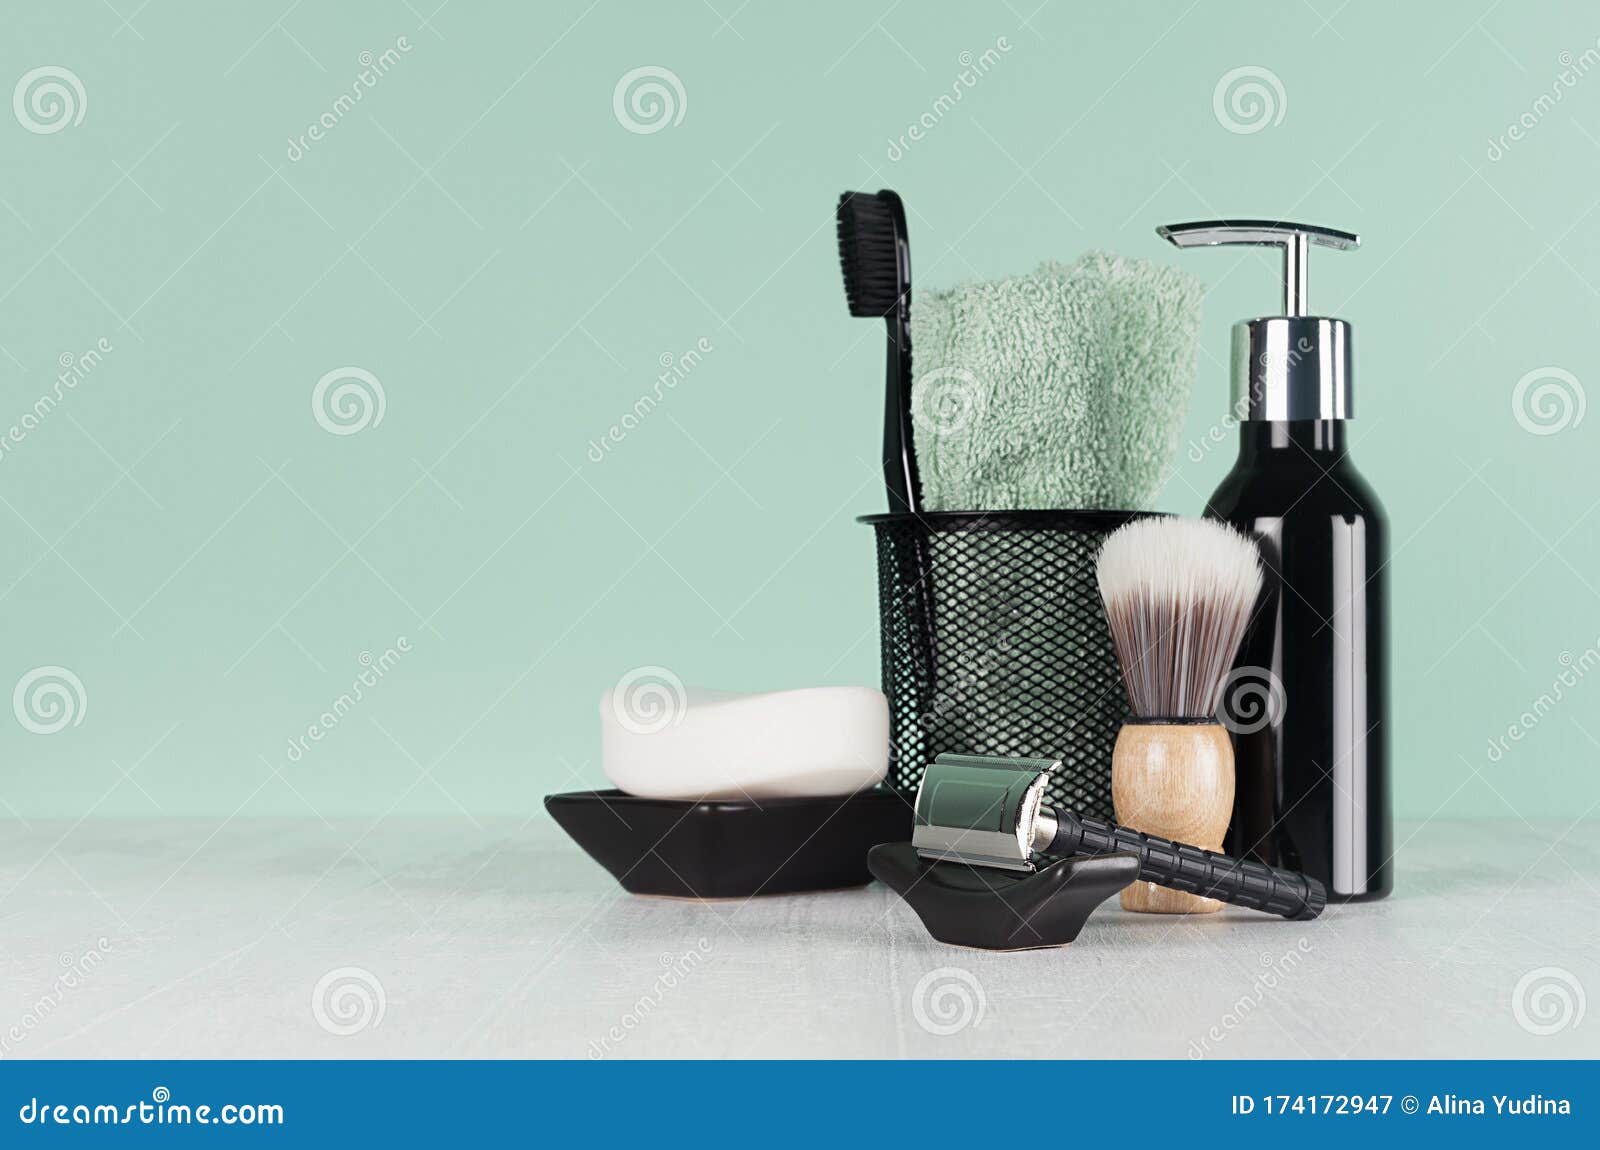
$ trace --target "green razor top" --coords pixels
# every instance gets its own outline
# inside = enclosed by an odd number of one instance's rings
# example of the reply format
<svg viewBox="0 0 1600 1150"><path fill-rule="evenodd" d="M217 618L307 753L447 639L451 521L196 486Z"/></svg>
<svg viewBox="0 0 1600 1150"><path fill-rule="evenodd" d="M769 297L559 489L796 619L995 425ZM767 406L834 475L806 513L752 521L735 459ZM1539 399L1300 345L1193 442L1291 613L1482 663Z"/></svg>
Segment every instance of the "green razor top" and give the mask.
<svg viewBox="0 0 1600 1150"><path fill-rule="evenodd" d="M915 805L913 844L922 856L1019 871L1032 871L1033 835L1050 769L1059 764L1052 760L999 758L942 754L928 768L919 787Z"/></svg>

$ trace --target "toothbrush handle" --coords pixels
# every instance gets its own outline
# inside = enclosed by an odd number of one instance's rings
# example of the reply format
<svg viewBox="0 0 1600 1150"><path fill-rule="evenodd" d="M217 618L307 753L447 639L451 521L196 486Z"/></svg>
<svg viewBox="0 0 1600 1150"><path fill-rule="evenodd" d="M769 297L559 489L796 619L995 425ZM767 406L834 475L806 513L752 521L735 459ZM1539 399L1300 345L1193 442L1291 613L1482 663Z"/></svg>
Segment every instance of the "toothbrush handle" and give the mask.
<svg viewBox="0 0 1600 1150"><path fill-rule="evenodd" d="M903 307L886 317L889 329L883 447L883 465L890 512L898 514L915 513L921 511L920 482L912 441L913 431L911 402L909 393L910 373L910 334Z"/></svg>
<svg viewBox="0 0 1600 1150"><path fill-rule="evenodd" d="M1058 811L1056 836L1046 853L1057 855L1135 854L1141 863L1140 878L1170 888L1298 920L1316 919L1326 904L1326 890L1321 882L1307 875L1225 855L1139 832L1124 826Z"/></svg>

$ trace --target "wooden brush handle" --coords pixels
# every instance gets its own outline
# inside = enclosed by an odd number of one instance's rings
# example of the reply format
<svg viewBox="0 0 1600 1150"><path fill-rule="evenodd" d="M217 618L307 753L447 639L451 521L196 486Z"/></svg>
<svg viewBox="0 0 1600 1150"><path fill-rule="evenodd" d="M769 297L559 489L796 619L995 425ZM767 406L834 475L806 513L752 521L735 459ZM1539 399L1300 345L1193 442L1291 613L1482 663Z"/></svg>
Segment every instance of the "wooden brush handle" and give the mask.
<svg viewBox="0 0 1600 1150"><path fill-rule="evenodd" d="M1046 853L1054 855L1106 854L1119 853L1136 855L1140 862L1140 879L1167 888L1299 920L1315 919L1327 903L1324 884L1306 875L1232 857L1150 835L1126 827L1056 811L1057 829L1054 842Z"/></svg>
<svg viewBox="0 0 1600 1150"><path fill-rule="evenodd" d="M1113 797L1118 823L1175 842L1190 843L1206 851L1219 852L1231 818L1234 798L1234 768L1232 746L1226 730L1216 722L1142 722L1134 718L1124 725L1118 735L1112 762ZM1220 901L1145 881L1129 886L1120 900L1125 909L1154 913L1208 913L1221 909Z"/></svg>

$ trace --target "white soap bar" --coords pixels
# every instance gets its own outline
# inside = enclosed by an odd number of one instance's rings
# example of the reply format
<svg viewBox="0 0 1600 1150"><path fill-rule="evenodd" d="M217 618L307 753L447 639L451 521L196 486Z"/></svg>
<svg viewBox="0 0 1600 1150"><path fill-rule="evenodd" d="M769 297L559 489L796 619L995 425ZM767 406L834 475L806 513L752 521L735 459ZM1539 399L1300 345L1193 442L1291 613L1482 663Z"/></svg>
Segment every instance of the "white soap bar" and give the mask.
<svg viewBox="0 0 1600 1150"><path fill-rule="evenodd" d="M749 694L685 687L673 677L633 674L605 694L600 702L603 771L614 786L636 796L671 799L753 799L847 795L880 783L887 770L889 727L887 699L878 689L863 687L827 687Z"/></svg>

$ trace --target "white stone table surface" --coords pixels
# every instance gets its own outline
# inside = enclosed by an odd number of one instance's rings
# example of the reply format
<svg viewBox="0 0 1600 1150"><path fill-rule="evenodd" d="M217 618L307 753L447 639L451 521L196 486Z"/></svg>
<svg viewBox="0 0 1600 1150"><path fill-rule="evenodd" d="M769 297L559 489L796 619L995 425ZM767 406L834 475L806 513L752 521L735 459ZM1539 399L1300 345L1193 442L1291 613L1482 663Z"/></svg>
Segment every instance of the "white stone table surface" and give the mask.
<svg viewBox="0 0 1600 1150"><path fill-rule="evenodd" d="M1335 907L1309 925L1235 911L1190 920L1134 916L1109 903L1069 949L1001 955L939 946L883 886L714 904L630 897L540 812L525 820L301 821L0 822L0 1051L6 1057L1257 1057L1600 1057L1600 1017L1580 1016L1600 989L1600 822L1441 822L1397 827L1399 891L1381 904Z"/></svg>

